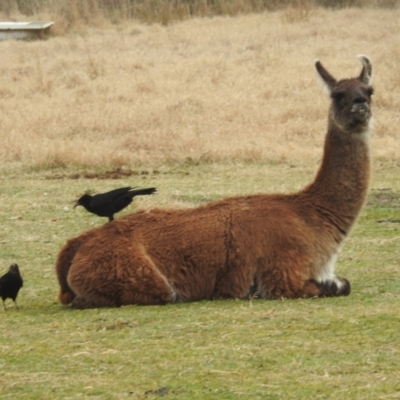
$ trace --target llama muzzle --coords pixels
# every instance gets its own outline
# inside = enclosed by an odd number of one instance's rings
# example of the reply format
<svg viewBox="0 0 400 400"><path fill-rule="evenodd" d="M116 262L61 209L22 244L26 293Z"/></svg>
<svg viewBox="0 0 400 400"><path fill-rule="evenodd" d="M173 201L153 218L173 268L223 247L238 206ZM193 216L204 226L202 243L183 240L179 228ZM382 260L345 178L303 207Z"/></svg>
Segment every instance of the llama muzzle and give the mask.
<svg viewBox="0 0 400 400"><path fill-rule="evenodd" d="M351 112L356 119L360 122L364 122L368 120L370 117L370 108L368 104L366 103L356 103L358 104L354 104L351 110Z"/></svg>

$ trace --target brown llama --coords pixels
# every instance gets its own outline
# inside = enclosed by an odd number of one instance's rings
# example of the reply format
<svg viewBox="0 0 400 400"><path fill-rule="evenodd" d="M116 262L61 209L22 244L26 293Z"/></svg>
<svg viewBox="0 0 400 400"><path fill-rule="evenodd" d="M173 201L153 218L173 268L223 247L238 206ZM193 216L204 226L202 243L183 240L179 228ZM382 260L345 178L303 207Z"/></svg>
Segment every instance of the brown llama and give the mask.
<svg viewBox="0 0 400 400"><path fill-rule="evenodd" d="M262 194L229 198L192 209L139 211L94 229L68 241L59 254L56 268L61 288L60 301L78 308L122 306L130 304L151 305L221 298L244 298L255 293L265 299L341 296L350 294L350 284L347 279L334 275L334 266L343 241L353 225L363 205L367 194L370 171L369 150L369 138L371 123L371 63L367 57L359 56L363 66L358 78L336 80L317 60L315 67L332 97L322 163L314 181L300 192L293 194Z"/></svg>

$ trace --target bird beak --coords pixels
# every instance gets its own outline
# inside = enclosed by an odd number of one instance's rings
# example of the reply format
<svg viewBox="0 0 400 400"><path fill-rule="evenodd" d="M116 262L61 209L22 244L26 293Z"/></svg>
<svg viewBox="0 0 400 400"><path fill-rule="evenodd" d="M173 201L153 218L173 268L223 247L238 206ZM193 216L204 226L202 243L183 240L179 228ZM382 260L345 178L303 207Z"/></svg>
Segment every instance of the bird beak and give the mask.
<svg viewBox="0 0 400 400"><path fill-rule="evenodd" d="M74 204L73 209L75 209L78 205L79 207L79 202L78 201Z"/></svg>

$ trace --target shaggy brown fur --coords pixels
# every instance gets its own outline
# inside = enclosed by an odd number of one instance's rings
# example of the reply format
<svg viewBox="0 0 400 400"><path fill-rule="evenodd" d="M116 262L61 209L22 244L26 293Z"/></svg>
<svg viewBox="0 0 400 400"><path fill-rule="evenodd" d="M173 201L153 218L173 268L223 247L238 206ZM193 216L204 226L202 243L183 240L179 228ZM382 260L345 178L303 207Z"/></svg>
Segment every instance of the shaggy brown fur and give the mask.
<svg viewBox="0 0 400 400"><path fill-rule="evenodd" d="M62 250L59 254L56 266L56 270L57 276L60 286L60 292L58 297L59 301L63 304L68 304L72 302L76 295L68 285L67 280L69 269L73 259L80 246L89 238L93 231L91 230L84 233L77 237L71 239L67 241Z"/></svg>
<svg viewBox="0 0 400 400"><path fill-rule="evenodd" d="M231 198L186 210L153 210L149 212L140 211L85 233L68 241L59 254L56 268L61 288L60 302L81 308L135 304L161 304L219 298L243 298L256 291L260 297L267 299L349 295L351 286L346 279L334 275L334 266L341 244L355 222L367 194L370 167L368 142L371 116L370 106L372 90L370 83L372 67L366 56L360 56L363 66L360 77L336 81L324 68L320 62L316 62L317 71L329 90L332 99L322 164L313 183L298 193L290 195L264 194Z"/></svg>

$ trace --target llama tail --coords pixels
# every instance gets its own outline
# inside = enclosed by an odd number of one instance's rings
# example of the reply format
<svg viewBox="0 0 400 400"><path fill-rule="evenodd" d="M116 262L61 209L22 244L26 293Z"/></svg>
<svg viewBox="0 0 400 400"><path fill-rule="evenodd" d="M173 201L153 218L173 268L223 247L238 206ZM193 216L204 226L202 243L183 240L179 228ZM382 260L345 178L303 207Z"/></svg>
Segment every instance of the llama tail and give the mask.
<svg viewBox="0 0 400 400"><path fill-rule="evenodd" d="M68 282L68 274L73 260L77 252L86 239L86 235L81 235L79 236L68 240L61 250L58 256L56 264L56 272L58 280L60 287L60 291L58 297L59 302L66 305L72 302L76 295L69 285Z"/></svg>

